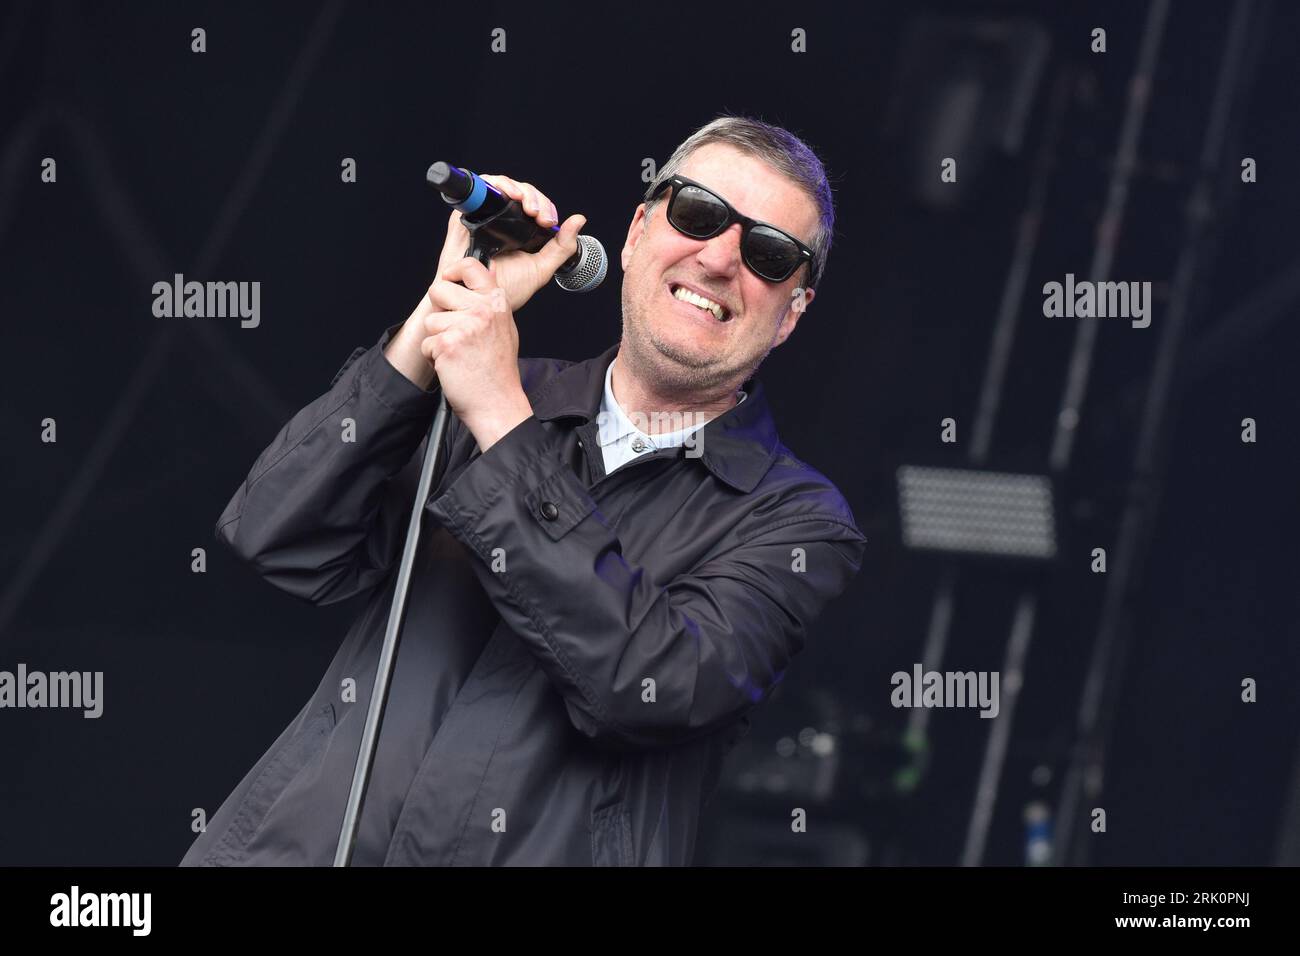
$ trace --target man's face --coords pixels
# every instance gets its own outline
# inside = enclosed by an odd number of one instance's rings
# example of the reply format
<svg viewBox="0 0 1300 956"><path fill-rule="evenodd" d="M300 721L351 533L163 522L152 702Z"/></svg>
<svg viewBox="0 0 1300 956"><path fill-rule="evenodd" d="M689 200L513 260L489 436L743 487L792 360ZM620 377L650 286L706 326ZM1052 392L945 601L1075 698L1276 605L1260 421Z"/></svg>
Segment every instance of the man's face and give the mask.
<svg viewBox="0 0 1300 956"><path fill-rule="evenodd" d="M644 203L637 207L621 256L625 274L622 288L623 340L620 352L639 376L651 377L655 388L665 392L692 394L733 390L753 374L771 349L785 341L801 316L793 298L808 274L803 266L781 284L761 279L743 263L740 250L741 225L733 222L724 232L708 240L693 239L678 232L666 219L668 200L664 192L647 220ZM801 188L762 161L725 144L709 144L696 150L683 164L678 173L712 189L742 214L772 224L810 245L817 219L816 204ZM680 285L721 305L730 316L721 322L712 313L673 296ZM812 301L813 291L803 291L803 308Z"/></svg>

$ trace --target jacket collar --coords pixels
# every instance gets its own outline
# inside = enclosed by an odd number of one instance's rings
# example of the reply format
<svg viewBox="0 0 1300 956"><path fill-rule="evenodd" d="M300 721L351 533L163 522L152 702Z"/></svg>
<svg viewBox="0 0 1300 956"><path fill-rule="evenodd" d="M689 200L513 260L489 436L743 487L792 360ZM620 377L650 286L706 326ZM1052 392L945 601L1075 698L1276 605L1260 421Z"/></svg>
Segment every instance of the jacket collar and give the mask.
<svg viewBox="0 0 1300 956"><path fill-rule="evenodd" d="M761 383L752 377L741 385L748 395L746 400L706 423L699 432L700 461L713 475L741 492L751 492L767 472L776 456L779 440ZM597 418L602 400L606 370L618 353L620 345L616 343L596 357L568 365L548 381L530 401L537 419L543 422L573 416L589 423Z"/></svg>

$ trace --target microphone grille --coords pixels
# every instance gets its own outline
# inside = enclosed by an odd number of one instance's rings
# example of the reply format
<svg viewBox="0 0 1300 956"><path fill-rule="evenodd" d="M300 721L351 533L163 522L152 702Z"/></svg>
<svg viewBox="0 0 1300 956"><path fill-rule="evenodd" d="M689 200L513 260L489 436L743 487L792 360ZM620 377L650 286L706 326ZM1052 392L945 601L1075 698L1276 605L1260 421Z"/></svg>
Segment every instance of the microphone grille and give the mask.
<svg viewBox="0 0 1300 956"><path fill-rule="evenodd" d="M588 292L598 287L606 277L607 269L607 257L603 247L599 241L589 235L578 235L578 262L568 272L555 274L555 282L564 290L574 292Z"/></svg>

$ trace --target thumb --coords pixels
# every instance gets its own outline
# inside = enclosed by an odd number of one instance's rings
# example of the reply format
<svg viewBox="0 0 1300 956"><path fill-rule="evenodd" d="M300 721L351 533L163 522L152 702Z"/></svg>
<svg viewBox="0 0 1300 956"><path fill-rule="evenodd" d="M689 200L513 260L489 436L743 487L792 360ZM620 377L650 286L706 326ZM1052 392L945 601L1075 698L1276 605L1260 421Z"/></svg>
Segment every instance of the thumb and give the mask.
<svg viewBox="0 0 1300 956"><path fill-rule="evenodd" d="M583 214L574 214L565 220L557 233L538 253L548 271L553 272L559 269L578 249L577 237L588 220Z"/></svg>
<svg viewBox="0 0 1300 956"><path fill-rule="evenodd" d="M437 274L441 274L444 268L453 262L463 257L470 240L470 235L468 230L461 221L461 213L454 209L449 218L443 248L439 256Z"/></svg>

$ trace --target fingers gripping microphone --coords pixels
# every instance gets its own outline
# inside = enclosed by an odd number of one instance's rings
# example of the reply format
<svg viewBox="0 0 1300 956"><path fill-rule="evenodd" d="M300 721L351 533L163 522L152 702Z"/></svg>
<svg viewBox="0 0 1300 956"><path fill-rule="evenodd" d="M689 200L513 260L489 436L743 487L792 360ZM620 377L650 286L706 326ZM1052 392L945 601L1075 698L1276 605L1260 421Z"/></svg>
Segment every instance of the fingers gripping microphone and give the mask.
<svg viewBox="0 0 1300 956"><path fill-rule="evenodd" d="M497 253L519 249L528 252L536 252L559 232L559 226L543 227L525 213L520 203L503 195L490 184L470 171L437 161L427 171L426 180L439 191L444 201L461 212L463 225L471 232L472 242L467 253L485 264ZM590 291L602 284L607 272L607 257L602 245L592 236L578 235L578 250L555 272L556 284L567 291L582 292Z"/></svg>

